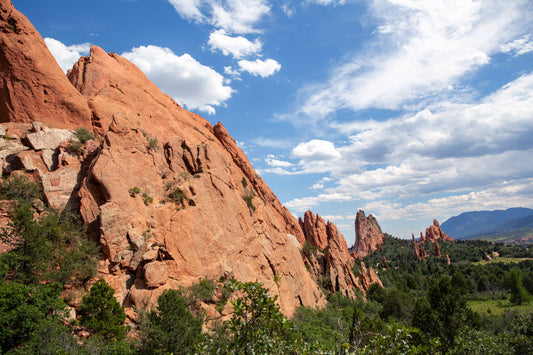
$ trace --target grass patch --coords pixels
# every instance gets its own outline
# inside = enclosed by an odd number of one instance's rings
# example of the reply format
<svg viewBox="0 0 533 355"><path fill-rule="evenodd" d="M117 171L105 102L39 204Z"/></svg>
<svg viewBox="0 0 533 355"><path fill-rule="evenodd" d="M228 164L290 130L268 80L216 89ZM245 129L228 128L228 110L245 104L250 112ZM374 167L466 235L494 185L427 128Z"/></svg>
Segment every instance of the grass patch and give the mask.
<svg viewBox="0 0 533 355"><path fill-rule="evenodd" d="M481 314L490 315L494 315L498 316L503 315L507 311L514 311L518 313L525 314L533 312L533 302L525 303L521 305L512 305L508 299L503 300L471 300L467 301L469 307L474 311Z"/></svg>
<svg viewBox="0 0 533 355"><path fill-rule="evenodd" d="M483 260L476 262L472 263L478 265L485 265L491 263L496 263L500 262L508 264L509 263L519 263L523 261L529 260L533 260L533 258L529 258L525 257L521 258L503 257L497 257L490 260Z"/></svg>

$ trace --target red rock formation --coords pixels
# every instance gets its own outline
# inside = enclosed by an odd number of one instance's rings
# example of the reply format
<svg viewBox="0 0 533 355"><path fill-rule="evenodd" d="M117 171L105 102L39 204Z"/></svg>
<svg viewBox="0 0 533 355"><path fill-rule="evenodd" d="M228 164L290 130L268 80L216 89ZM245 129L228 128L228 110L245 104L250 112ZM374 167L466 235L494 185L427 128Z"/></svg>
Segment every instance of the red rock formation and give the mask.
<svg viewBox="0 0 533 355"><path fill-rule="evenodd" d="M355 225L356 242L354 246L354 251L358 258L362 258L376 250L383 244L384 235L375 217L371 214L366 217L364 211L359 210L356 216Z"/></svg>
<svg viewBox="0 0 533 355"><path fill-rule="evenodd" d="M357 277L353 274L352 269L355 261L348 249L345 239L332 222L323 223L325 222L317 213L316 217L311 211L307 211L303 218L298 219L306 240L311 245L319 249L314 253L307 255L308 263L313 274L316 279L327 280L326 284L329 285L329 290L333 292L339 292L349 297L355 298L355 290L359 289L366 293L370 284L377 282L381 282L371 267L369 271L364 267L364 272Z"/></svg>
<svg viewBox="0 0 533 355"><path fill-rule="evenodd" d="M412 238L414 253L414 260L422 260L426 258L427 257L425 249L422 243L417 243L415 239L414 234L412 234Z"/></svg>
<svg viewBox="0 0 533 355"><path fill-rule="evenodd" d="M48 49L43 39L26 17L16 10L9 0L0 0L0 122L30 122L39 121L51 126L63 128L90 127L91 112L86 101L82 96L70 83Z"/></svg>
<svg viewBox="0 0 533 355"><path fill-rule="evenodd" d="M100 236L110 272L106 277L114 286L120 299L128 304L140 305L144 302L152 302L164 289L188 285L203 277L215 279L229 275L244 281L260 281L277 296L283 313L290 315L298 305L320 305L326 301L305 267L298 248L304 239L298 224L254 170L246 157L220 123L213 127L204 119L183 109L151 83L134 65L116 54L109 54L93 46L90 58L82 58L68 76L88 100L97 130L106 133L101 150L92 162L79 192L82 216ZM145 257L148 244L160 243L168 253L155 264ZM128 191L136 186L142 192L132 198ZM172 192L182 196L180 201L171 201ZM154 274L169 275L159 280ZM130 251L133 242L137 250ZM141 196L151 197L152 203ZM156 143L150 148L149 141Z"/></svg>
<svg viewBox="0 0 533 355"><path fill-rule="evenodd" d="M166 289L189 285L204 277L211 279L234 277L240 281L261 281L278 300L282 311L289 317L298 305L319 306L326 302L320 289L306 268L300 250L305 239L299 224L258 175L221 123L214 126L199 116L185 110L164 94L136 67L124 58L93 46L90 57L81 59L69 74L72 84L67 81L35 30L23 16L16 12L8 1L1 0L1 44L2 102L7 104L0 109L1 120L32 122L39 118L50 127L74 127L91 125L105 139L91 149L86 145L87 154L66 154L65 145L27 146L28 134L37 133L47 145L51 140L39 124L23 128L6 125L3 129L25 139L6 143L8 155L0 155L3 170L8 173L21 168L39 175L46 186L50 204L54 200L58 204L78 198L82 217L102 246L105 256L101 263L100 273L115 290L117 299L125 306L151 304ZM347 265L337 266L337 259L346 257L347 250L328 256L333 275L342 275ZM22 97L27 96L35 101L15 101L12 88Z"/></svg>
<svg viewBox="0 0 533 355"><path fill-rule="evenodd" d="M437 257L441 257L442 255L441 253L439 244L437 240L436 239L434 243L435 249L435 256Z"/></svg>
<svg viewBox="0 0 533 355"><path fill-rule="evenodd" d="M328 234L326 228L326 224L323 219L317 213L316 217L311 211L307 211L304 216L305 219L299 218L299 224L305 236L305 240L320 249L325 250L328 245Z"/></svg>
<svg viewBox="0 0 533 355"><path fill-rule="evenodd" d="M359 279L360 285L363 290L368 291L368 290L372 284L376 283L383 287L383 285L381 281L378 276L372 268L367 269L364 263L365 262L361 262L361 266L358 272Z"/></svg>
<svg viewBox="0 0 533 355"><path fill-rule="evenodd" d="M440 239L444 241L453 241L453 238L444 233L440 227L439 223L435 218L433 221L433 225L427 228L426 231L425 239L429 242L433 242Z"/></svg>

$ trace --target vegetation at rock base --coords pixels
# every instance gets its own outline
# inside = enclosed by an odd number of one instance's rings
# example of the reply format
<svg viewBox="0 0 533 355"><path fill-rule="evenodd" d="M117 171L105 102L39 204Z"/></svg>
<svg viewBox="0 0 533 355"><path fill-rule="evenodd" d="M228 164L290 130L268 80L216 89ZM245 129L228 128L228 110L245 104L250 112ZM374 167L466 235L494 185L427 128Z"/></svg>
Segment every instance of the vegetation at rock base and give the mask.
<svg viewBox="0 0 533 355"><path fill-rule="evenodd" d="M126 316L124 310L117 301L114 296L114 290L102 278L92 286L89 293L85 295L78 309L80 316L80 323L96 334L100 335L107 339L112 339L121 340L125 337L127 330L124 326Z"/></svg>
<svg viewBox="0 0 533 355"><path fill-rule="evenodd" d="M159 298L155 307L143 312L134 337L128 337L124 311L113 295L114 291L103 279L95 282L77 307L78 319L68 320L66 304L61 295L65 288L78 288L94 277L96 248L86 239L84 227L71 212L48 209L38 202L43 195L38 185L20 176L0 180L0 196L9 212L10 222L0 233L0 239L12 249L0 256L0 352L11 354L332 354L461 354L470 353L533 354L533 248L477 241L440 242L441 257L434 256L434 244L422 244L429 258L414 261L412 242L388 236L379 250L362 260L377 271L385 287L372 285L366 296L354 300L324 290L329 301L324 308L299 307L290 320L281 313L277 300L264 285L256 282L218 281L205 278L185 289L165 291ZM206 308L226 315L225 321L208 318ZM277 273L273 279L280 287L285 281ZM304 255L319 252L304 246ZM80 338L80 329L90 335ZM141 193L132 189L134 196Z"/></svg>
<svg viewBox="0 0 533 355"><path fill-rule="evenodd" d="M80 153L80 154L84 152L84 144L90 140L96 138L95 135L85 128L82 127L75 130L75 138L70 139L67 148L68 152Z"/></svg>
<svg viewBox="0 0 533 355"><path fill-rule="evenodd" d="M166 354L170 353L179 354L183 354L192 353L194 348L201 340L202 322L201 317L195 317L189 310L185 298L180 290L166 290L158 299L156 308L147 313L140 326L141 334L140 354Z"/></svg>
<svg viewBox="0 0 533 355"><path fill-rule="evenodd" d="M80 143L81 142L83 144L89 141L90 140L95 139L95 135L85 128L81 127L76 129L76 136Z"/></svg>

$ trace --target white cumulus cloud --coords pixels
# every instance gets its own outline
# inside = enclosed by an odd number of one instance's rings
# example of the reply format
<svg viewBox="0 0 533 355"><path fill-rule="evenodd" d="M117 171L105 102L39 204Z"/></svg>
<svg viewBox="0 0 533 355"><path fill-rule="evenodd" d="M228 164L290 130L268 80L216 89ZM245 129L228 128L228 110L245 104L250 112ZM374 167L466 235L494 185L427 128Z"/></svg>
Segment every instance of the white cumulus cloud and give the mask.
<svg viewBox="0 0 533 355"><path fill-rule="evenodd" d="M256 54L260 52L262 48L262 43L257 39L253 41L253 42L244 37L240 36L233 37L228 35L224 28L211 33L209 38L208 43L212 51L220 50L225 55L231 55L235 58L240 58Z"/></svg>
<svg viewBox="0 0 533 355"><path fill-rule="evenodd" d="M90 50L91 44L89 43L78 44L67 46L61 42L55 39L46 37L44 40L50 51L58 63L61 68L65 73L70 70L82 55L87 55Z"/></svg>
<svg viewBox="0 0 533 355"><path fill-rule="evenodd" d="M430 106L414 114L407 114L384 121L368 121L355 124L335 124L341 133L351 134L348 143L337 147L325 141L302 143L294 156L304 157L291 174L305 173L318 171L315 163L311 158L316 156L321 163L322 171L335 179L335 186L324 189L320 195L300 198L288 202L287 206L300 209L306 209L327 200L327 196L348 198L352 200L370 200L365 208L390 220L417 215L426 217L456 213L469 204L478 208L502 208L506 206L525 206L533 204L533 165L527 163L533 154L533 73L528 73L505 85L476 103L463 103L445 102ZM327 164L327 154L315 155L314 151L331 152L333 163ZM431 198L424 202L409 201L425 196ZM432 198L439 195L450 195L446 197Z"/></svg>
<svg viewBox="0 0 533 355"><path fill-rule="evenodd" d="M182 18L195 21L199 23L206 23L218 28L223 29L231 33L245 34L260 32L256 27L263 18L270 13L270 6L267 0L168 0Z"/></svg>
<svg viewBox="0 0 533 355"><path fill-rule="evenodd" d="M346 109L356 111L370 108L385 109L402 109L415 102L440 100L442 95L449 95L450 89L466 75L491 61L491 56L501 51L500 46L523 34L524 28L528 28L531 10L525 1L491 1L444 0L424 1L402 0L389 1L373 0L369 6L377 24L373 39L363 54L355 55L331 69L331 77L324 82L311 84L301 89L302 100L295 112L281 116L298 122L311 120L318 122L340 110Z"/></svg>
<svg viewBox="0 0 533 355"><path fill-rule="evenodd" d="M255 61L241 60L238 62L240 69L240 71L244 71L249 73L255 76L260 76L263 78L273 75L281 69L281 65L275 60L270 58L265 60L257 59Z"/></svg>
<svg viewBox="0 0 533 355"><path fill-rule="evenodd" d="M513 41L500 46L501 51L504 53L514 53L514 56L525 54L533 51L533 42L530 38L530 35L526 35L522 37Z"/></svg>
<svg viewBox="0 0 533 355"><path fill-rule="evenodd" d="M192 110L198 110L211 114L215 113L215 107L223 104L231 97L233 89L225 84L224 77L214 70L198 62L188 54L176 55L171 49L150 45L137 47L121 55L136 65L164 92L172 97L179 103Z"/></svg>

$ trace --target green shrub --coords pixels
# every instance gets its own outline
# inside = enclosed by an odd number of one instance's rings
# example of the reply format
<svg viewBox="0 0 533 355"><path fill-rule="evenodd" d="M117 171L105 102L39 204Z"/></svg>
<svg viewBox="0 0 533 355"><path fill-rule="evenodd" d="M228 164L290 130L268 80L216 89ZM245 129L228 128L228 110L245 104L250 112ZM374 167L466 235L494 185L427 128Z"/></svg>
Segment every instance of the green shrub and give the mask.
<svg viewBox="0 0 533 355"><path fill-rule="evenodd" d="M282 280L282 277L280 273L276 272L273 278L274 282L279 286Z"/></svg>
<svg viewBox="0 0 533 355"><path fill-rule="evenodd" d="M302 252L307 256L315 254L320 251L319 247L313 244L306 240L303 245L302 248Z"/></svg>
<svg viewBox="0 0 533 355"><path fill-rule="evenodd" d="M147 136L147 149L150 151L157 151L159 148L159 142L157 138L156 137L152 137L148 138Z"/></svg>
<svg viewBox="0 0 533 355"><path fill-rule="evenodd" d="M89 131L85 128L81 127L81 128L76 129L75 134L76 138L74 138L70 139L67 148L68 151L80 154L84 153L84 144L88 141L95 138L95 136Z"/></svg>
<svg viewBox="0 0 533 355"><path fill-rule="evenodd" d="M203 278L197 283L190 286L189 289L191 296L195 299L206 303L210 302L216 290L217 285L216 285L215 281L205 278Z"/></svg>
<svg viewBox="0 0 533 355"><path fill-rule="evenodd" d="M255 195L254 190L251 188L245 188L243 195L244 196L242 196L246 203L249 208L250 209L255 212L256 209L253 203L253 199Z"/></svg>
<svg viewBox="0 0 533 355"><path fill-rule="evenodd" d="M142 191L136 186L131 188L128 191L130 196L133 197L134 197L140 193Z"/></svg>
<svg viewBox="0 0 533 355"><path fill-rule="evenodd" d="M153 199L149 194L145 192L145 193L142 194L142 198L145 205L147 205L153 203Z"/></svg>
<svg viewBox="0 0 533 355"><path fill-rule="evenodd" d="M40 184L29 180L26 177L17 175L12 175L5 179L0 179L0 199L5 200L18 200L31 201L34 199L42 199L42 188Z"/></svg>
<svg viewBox="0 0 533 355"><path fill-rule="evenodd" d="M67 151L74 153L81 154L85 152L83 143L79 141L74 139L70 139L67 147Z"/></svg>
<svg viewBox="0 0 533 355"><path fill-rule="evenodd" d="M90 140L95 139L95 138L94 134L85 128L81 127L81 128L76 129L76 136L78 140L81 144L83 144Z"/></svg>
<svg viewBox="0 0 533 355"><path fill-rule="evenodd" d="M169 199L175 203L183 205L185 203L184 202L188 200L185 194L180 188L177 187L173 189L168 196Z"/></svg>

